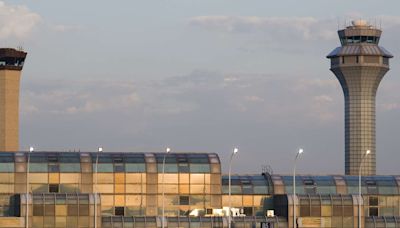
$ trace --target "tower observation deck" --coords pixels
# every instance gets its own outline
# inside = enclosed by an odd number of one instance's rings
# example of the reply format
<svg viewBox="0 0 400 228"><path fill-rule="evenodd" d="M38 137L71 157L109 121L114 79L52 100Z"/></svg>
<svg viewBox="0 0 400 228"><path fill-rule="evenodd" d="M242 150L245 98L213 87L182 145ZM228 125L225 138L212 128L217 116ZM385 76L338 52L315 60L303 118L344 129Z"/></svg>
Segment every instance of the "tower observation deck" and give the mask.
<svg viewBox="0 0 400 228"><path fill-rule="evenodd" d="M341 46L336 48L327 56L331 61L331 70L335 75L339 81L343 90L345 101L345 174L348 175L365 175L376 175L376 151L375 118L375 102L376 92L380 82L385 74L389 69L389 59L393 57L387 50L378 45L382 31L363 20L352 21L352 25L338 31ZM367 150L371 153L365 156Z"/></svg>

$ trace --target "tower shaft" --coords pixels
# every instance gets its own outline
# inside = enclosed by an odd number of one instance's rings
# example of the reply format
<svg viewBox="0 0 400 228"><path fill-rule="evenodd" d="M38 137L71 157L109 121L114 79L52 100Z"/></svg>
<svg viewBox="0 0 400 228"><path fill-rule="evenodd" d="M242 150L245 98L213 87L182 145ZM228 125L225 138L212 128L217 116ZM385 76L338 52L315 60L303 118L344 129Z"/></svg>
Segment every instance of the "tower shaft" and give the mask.
<svg viewBox="0 0 400 228"><path fill-rule="evenodd" d="M0 120L0 151L19 151L19 99L20 77L26 54L25 52L19 51L12 49L4 49L0 49Z"/></svg>
<svg viewBox="0 0 400 228"><path fill-rule="evenodd" d="M335 74L341 84L343 90L345 101L345 173L348 175L358 175L360 170L362 175L376 175L376 144L375 137L376 133L375 124L375 108L376 92L379 84L384 75L388 70L388 68L376 66L347 66L349 67L333 68L332 70ZM371 153L364 157L367 150Z"/></svg>

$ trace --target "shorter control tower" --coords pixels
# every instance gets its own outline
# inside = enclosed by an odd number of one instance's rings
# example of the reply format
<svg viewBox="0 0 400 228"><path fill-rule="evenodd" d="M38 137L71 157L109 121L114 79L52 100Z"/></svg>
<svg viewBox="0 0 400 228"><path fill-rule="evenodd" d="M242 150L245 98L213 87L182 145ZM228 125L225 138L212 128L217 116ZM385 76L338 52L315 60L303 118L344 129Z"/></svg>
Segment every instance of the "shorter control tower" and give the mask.
<svg viewBox="0 0 400 228"><path fill-rule="evenodd" d="M389 59L393 57L389 52L382 47L378 45L382 31L363 20L352 21L352 25L338 31L341 46L336 48L327 56L331 61L331 70L335 75L339 81L343 90L345 101L345 175L375 175L376 171L375 110L375 100L377 89L381 80L389 69ZM370 151L370 154L366 156L366 151Z"/></svg>
<svg viewBox="0 0 400 228"><path fill-rule="evenodd" d="M23 66L27 53L19 50L7 48L0 48L0 152L9 151L19 151L19 99L20 77Z"/></svg>

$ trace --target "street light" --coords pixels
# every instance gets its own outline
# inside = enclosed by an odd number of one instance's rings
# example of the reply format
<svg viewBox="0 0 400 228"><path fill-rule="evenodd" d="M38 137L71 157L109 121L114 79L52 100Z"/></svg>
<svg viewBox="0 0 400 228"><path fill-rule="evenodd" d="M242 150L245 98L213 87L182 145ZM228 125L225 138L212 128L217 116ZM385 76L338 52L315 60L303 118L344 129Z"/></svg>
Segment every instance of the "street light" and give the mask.
<svg viewBox="0 0 400 228"><path fill-rule="evenodd" d="M297 153L294 161L293 176L293 227L296 227L296 182L295 178L296 174L296 165L298 158L303 152L304 150L301 148L300 148Z"/></svg>
<svg viewBox="0 0 400 228"><path fill-rule="evenodd" d="M163 157L162 172L162 228L166 227L165 226L165 222L164 220L165 214L164 197L164 181L165 165L166 155L170 153L171 150L168 146L166 149L166 152Z"/></svg>
<svg viewBox="0 0 400 228"><path fill-rule="evenodd" d="M98 147L98 150L96 154L95 172L95 178L94 193L94 224L94 228L97 228L97 191L98 173L98 154L99 152L103 152L103 147Z"/></svg>
<svg viewBox="0 0 400 228"><path fill-rule="evenodd" d="M358 199L359 197L358 210L358 227L361 228L361 202L362 198L361 193L361 169L363 161L371 152L372 151L368 150L363 154L362 160L361 158L361 162L359 166L359 194Z"/></svg>
<svg viewBox="0 0 400 228"><path fill-rule="evenodd" d="M233 157L239 151L237 147L235 147L230 157L229 169L228 178L228 183L229 181L228 188L229 196L228 198L229 202L228 219L228 227L231 228L231 168Z"/></svg>
<svg viewBox="0 0 400 228"><path fill-rule="evenodd" d="M26 183L26 222L25 227L28 228L29 220L29 187L29 183L30 161L30 153L34 151L34 149L31 145L29 148L29 153L27 155L27 165L26 170L27 168Z"/></svg>

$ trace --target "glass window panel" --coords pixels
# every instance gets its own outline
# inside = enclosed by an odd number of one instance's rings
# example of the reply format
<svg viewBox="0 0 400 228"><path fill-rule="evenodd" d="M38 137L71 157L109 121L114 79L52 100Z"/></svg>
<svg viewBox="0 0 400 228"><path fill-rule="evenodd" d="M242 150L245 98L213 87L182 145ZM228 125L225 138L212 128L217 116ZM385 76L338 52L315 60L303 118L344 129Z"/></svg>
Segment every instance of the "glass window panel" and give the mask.
<svg viewBox="0 0 400 228"><path fill-rule="evenodd" d="M80 183L80 174L65 173L61 173L60 176L60 183Z"/></svg>
<svg viewBox="0 0 400 228"><path fill-rule="evenodd" d="M204 203L204 195L191 195L190 198L190 205L196 206L200 206L203 207Z"/></svg>
<svg viewBox="0 0 400 228"><path fill-rule="evenodd" d="M328 206L322 205L321 212L323 214L320 214L324 217L328 217L332 216L331 206Z"/></svg>
<svg viewBox="0 0 400 228"><path fill-rule="evenodd" d="M79 184L60 184L60 192L65 193L75 193L80 191L78 185Z"/></svg>
<svg viewBox="0 0 400 228"><path fill-rule="evenodd" d="M68 216L77 216L78 214L78 205L70 204L68 205L67 206L67 212Z"/></svg>
<svg viewBox="0 0 400 228"><path fill-rule="evenodd" d="M208 164L190 164L190 172L193 173L210 173L210 165Z"/></svg>
<svg viewBox="0 0 400 228"><path fill-rule="evenodd" d="M126 163L125 166L125 171L128 172L146 172L146 167L144 163Z"/></svg>
<svg viewBox="0 0 400 228"><path fill-rule="evenodd" d="M186 163L178 163L178 168L179 172L184 173L189 173L189 165Z"/></svg>
<svg viewBox="0 0 400 228"><path fill-rule="evenodd" d="M47 193L48 191L48 185L46 184L31 184L29 185L32 192L37 193Z"/></svg>
<svg viewBox="0 0 400 228"><path fill-rule="evenodd" d="M33 208L33 216L43 216L44 214L44 205L40 205L42 204L36 205L34 203Z"/></svg>
<svg viewBox="0 0 400 228"><path fill-rule="evenodd" d="M190 174L190 184L204 184L204 174Z"/></svg>
<svg viewBox="0 0 400 228"><path fill-rule="evenodd" d="M141 193L146 191L143 190L142 192L142 185L138 184L127 184L126 187L126 193Z"/></svg>
<svg viewBox="0 0 400 228"><path fill-rule="evenodd" d="M97 192L102 193L113 193L114 191L114 185L112 184L98 184L97 187Z"/></svg>
<svg viewBox="0 0 400 228"><path fill-rule="evenodd" d="M48 171L51 172L58 172L60 171L59 164L57 163L49 163L48 166Z"/></svg>
<svg viewBox="0 0 400 228"><path fill-rule="evenodd" d="M79 173L81 171L80 167L80 163L60 163L60 172L77 172Z"/></svg>
<svg viewBox="0 0 400 228"><path fill-rule="evenodd" d="M191 184L190 187L190 194L204 194L205 190L205 189L204 185L197 185Z"/></svg>
<svg viewBox="0 0 400 228"><path fill-rule="evenodd" d="M47 185L48 181L48 174L46 173L29 173L29 182L32 183L46 183Z"/></svg>
<svg viewBox="0 0 400 228"><path fill-rule="evenodd" d="M91 163L81 163L81 172L86 173L92 173L92 167Z"/></svg>
<svg viewBox="0 0 400 228"><path fill-rule="evenodd" d="M14 163L0 163L0 172L14 172Z"/></svg>
<svg viewBox="0 0 400 228"><path fill-rule="evenodd" d="M241 186L237 185L232 185L231 188L231 193L234 194L242 194L242 190ZM228 185L224 185L223 187L222 185L222 190L224 194L228 194L229 192L229 190Z"/></svg>
<svg viewBox="0 0 400 228"><path fill-rule="evenodd" d="M78 153L61 153L63 154L59 154L59 159L60 163L80 163L80 154Z"/></svg>
<svg viewBox="0 0 400 228"><path fill-rule="evenodd" d="M179 183L182 184L189 184L189 174L181 174L183 173L179 174Z"/></svg>
<svg viewBox="0 0 400 228"><path fill-rule="evenodd" d="M163 189L163 185L164 186L164 193L173 193L178 194L178 185L176 184L172 185L170 184L166 184L164 185L160 184L159 186L158 184L158 192L161 193L162 193Z"/></svg>
<svg viewBox="0 0 400 228"><path fill-rule="evenodd" d="M113 164L111 163L98 163L97 165L98 171L98 172L102 172L111 173L113 172ZM96 172L96 165L94 162L93 165L93 172Z"/></svg>
<svg viewBox="0 0 400 228"><path fill-rule="evenodd" d="M120 195L115 195L114 198L114 206L124 206L125 202L125 195L124 195L118 194Z"/></svg>
<svg viewBox="0 0 400 228"><path fill-rule="evenodd" d="M143 180L145 183L145 178L142 179L142 174L134 174L126 173L125 179L126 177L126 183L142 183Z"/></svg>
<svg viewBox="0 0 400 228"><path fill-rule="evenodd" d="M158 205L162 205L162 200L164 199L164 203L166 206L175 205L179 205L180 201L179 202L180 198L178 195L165 195L164 198L161 196L158 196Z"/></svg>
<svg viewBox="0 0 400 228"><path fill-rule="evenodd" d="M242 186L243 190L243 194L252 194L253 192L253 190L252 185L244 185Z"/></svg>
<svg viewBox="0 0 400 228"><path fill-rule="evenodd" d="M169 183L178 184L178 176L177 172L176 174L169 174L165 173L164 176L164 183L168 184ZM163 184L162 183L163 174L161 173L162 174L158 174L158 180L159 184Z"/></svg>
<svg viewBox="0 0 400 228"><path fill-rule="evenodd" d="M221 173L221 169L220 166L221 168L220 164L211 164L211 172L214 173Z"/></svg>
<svg viewBox="0 0 400 228"><path fill-rule="evenodd" d="M255 194L266 194L270 193L268 191L268 186L255 186L254 185L253 190Z"/></svg>
<svg viewBox="0 0 400 228"><path fill-rule="evenodd" d="M45 165L42 163L31 163L33 162L29 163L29 172L48 172L48 167L46 163Z"/></svg>
<svg viewBox="0 0 400 228"><path fill-rule="evenodd" d="M55 210L56 210L55 212L56 216L66 216L67 214L67 205L56 205Z"/></svg>
<svg viewBox="0 0 400 228"><path fill-rule="evenodd" d="M170 164L166 163L165 166L165 173L177 173L178 171L178 166L175 162L175 164ZM158 172L161 173L162 173L162 163L158 163L157 168L158 168Z"/></svg>
<svg viewBox="0 0 400 228"><path fill-rule="evenodd" d="M145 196L139 195L131 195L127 194L125 198L126 198L126 203L124 203L128 206L145 206Z"/></svg>
<svg viewBox="0 0 400 228"><path fill-rule="evenodd" d="M94 180L93 178L94 182L96 179L96 174L97 176L97 183L114 183L114 174L104 173L97 173L99 174L94 173L94 178L93 176Z"/></svg>
<svg viewBox="0 0 400 228"><path fill-rule="evenodd" d="M231 195L231 206L234 207L243 207L242 199L242 195ZM222 200L223 207L229 206L229 196L227 195L223 195Z"/></svg>
<svg viewBox="0 0 400 228"><path fill-rule="evenodd" d="M184 184L180 184L179 186L179 190L180 194L189 194L189 185Z"/></svg>
<svg viewBox="0 0 400 228"><path fill-rule="evenodd" d="M243 195L243 206L253 206L253 196L251 195Z"/></svg>
<svg viewBox="0 0 400 228"><path fill-rule="evenodd" d="M125 170L124 164L122 163L114 163L114 172L124 172Z"/></svg>
<svg viewBox="0 0 400 228"><path fill-rule="evenodd" d="M14 173L0 173L0 183L14 183ZM21 182L24 183L25 183L25 181Z"/></svg>
<svg viewBox="0 0 400 228"><path fill-rule="evenodd" d="M209 163L208 155L206 154L188 154L190 164L191 163Z"/></svg>
<svg viewBox="0 0 400 228"><path fill-rule="evenodd" d="M115 184L115 193L125 193L125 184Z"/></svg>
<svg viewBox="0 0 400 228"><path fill-rule="evenodd" d="M114 197L113 195L109 195L103 194L99 197L101 197L101 205L108 206L113 206L114 204Z"/></svg>
<svg viewBox="0 0 400 228"><path fill-rule="evenodd" d="M50 205L46 204L45 207L45 215L47 215L54 216L55 214L55 205Z"/></svg>
<svg viewBox="0 0 400 228"><path fill-rule="evenodd" d="M265 201L266 201L269 199L264 196L254 196L254 205L255 205L259 206L257 205L263 206Z"/></svg>

